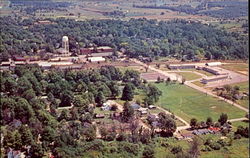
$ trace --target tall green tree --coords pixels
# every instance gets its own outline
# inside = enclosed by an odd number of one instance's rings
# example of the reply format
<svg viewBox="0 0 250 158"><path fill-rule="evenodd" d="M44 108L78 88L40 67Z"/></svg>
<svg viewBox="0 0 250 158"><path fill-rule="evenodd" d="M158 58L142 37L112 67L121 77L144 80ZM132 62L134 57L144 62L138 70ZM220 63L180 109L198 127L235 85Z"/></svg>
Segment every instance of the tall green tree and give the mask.
<svg viewBox="0 0 250 158"><path fill-rule="evenodd" d="M127 100L124 104L123 108L122 117L125 122L127 122L133 118L135 111L134 113L134 109L133 109L128 101Z"/></svg>
<svg viewBox="0 0 250 158"><path fill-rule="evenodd" d="M106 100L105 96L104 96L103 92L99 91L95 99L95 103L96 102L98 106L102 106L103 104Z"/></svg>
<svg viewBox="0 0 250 158"><path fill-rule="evenodd" d="M122 97L121 99L127 101L131 101L134 97L134 89L132 84L128 83L129 84L126 84L123 90Z"/></svg>

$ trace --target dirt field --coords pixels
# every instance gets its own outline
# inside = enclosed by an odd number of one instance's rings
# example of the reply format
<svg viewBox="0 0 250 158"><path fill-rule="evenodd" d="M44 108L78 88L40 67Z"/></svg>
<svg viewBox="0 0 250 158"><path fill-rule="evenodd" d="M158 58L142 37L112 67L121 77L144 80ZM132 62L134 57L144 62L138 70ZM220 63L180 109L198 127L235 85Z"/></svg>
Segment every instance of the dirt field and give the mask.
<svg viewBox="0 0 250 158"><path fill-rule="evenodd" d="M167 77L157 72L149 72L147 73L141 73L140 76L141 78L146 80L149 81L157 81L157 78L160 77L162 79L167 79Z"/></svg>

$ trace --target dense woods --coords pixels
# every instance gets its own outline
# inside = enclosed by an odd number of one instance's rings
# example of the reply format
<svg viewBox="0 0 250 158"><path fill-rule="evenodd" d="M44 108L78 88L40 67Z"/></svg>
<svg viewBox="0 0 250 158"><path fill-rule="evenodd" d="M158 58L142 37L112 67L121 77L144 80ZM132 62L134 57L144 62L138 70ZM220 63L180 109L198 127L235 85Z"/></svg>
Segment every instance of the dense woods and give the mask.
<svg viewBox="0 0 250 158"><path fill-rule="evenodd" d="M1 46L0 50L1 54L1 59L5 59L8 54L13 55L17 54L30 55L38 54L38 50L44 49L48 52L53 52L56 48L60 47L62 36L66 35L69 36L70 46L70 50L73 51L79 47L88 47L93 45L102 46L107 45L119 50L123 49L128 56L132 57L145 56L149 57L166 56L174 57L181 59L185 56L186 59L206 58L209 59L243 59L248 58L248 40L247 36L242 36L236 33L230 33L212 26L181 20L167 21L169 22L141 19L132 19L128 21L114 20L96 20L78 21L60 18L58 19L50 19L53 24L43 25L34 25L35 19L28 19L22 20L18 18L1 17L0 22L1 26L1 36L0 40Z"/></svg>
<svg viewBox="0 0 250 158"><path fill-rule="evenodd" d="M85 156L90 151L96 151L101 153L108 157L111 155L115 155L135 157L142 153L143 144L148 144L154 135L148 130L145 131L139 128L138 122L134 122L135 111L131 108L129 101L125 103L121 121L131 124L131 133L123 133L116 136L119 133L105 131L105 129L100 129L103 140L108 141L96 140L96 125L93 123L95 107L101 105L109 98L114 98L119 97L120 92L119 87L125 85L144 90L157 98L159 90L152 85L147 86L140 81L138 73L133 70L127 70L124 74L120 70L111 66L104 66L99 69L93 70L76 71L70 70L54 70L47 72L35 65L27 65L25 66L16 67L14 71L5 71L0 73L1 81L1 112L2 110L1 132L3 139L3 146L6 151L9 147L15 150L21 150L25 152L26 156L37 157L42 157L50 152L57 157L70 157ZM163 132L170 134L176 130L176 125L174 120L168 114L162 113L160 114ZM117 141L112 142L116 151L111 152L112 148L104 144L116 139ZM63 109L59 110L58 107L68 107L74 105L72 109Z"/></svg>

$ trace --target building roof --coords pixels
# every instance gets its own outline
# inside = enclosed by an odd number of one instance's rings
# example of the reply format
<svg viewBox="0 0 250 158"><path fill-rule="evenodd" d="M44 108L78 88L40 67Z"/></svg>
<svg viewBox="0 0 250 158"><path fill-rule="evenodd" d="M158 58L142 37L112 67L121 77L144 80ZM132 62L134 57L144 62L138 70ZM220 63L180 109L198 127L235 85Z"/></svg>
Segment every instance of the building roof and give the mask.
<svg viewBox="0 0 250 158"><path fill-rule="evenodd" d="M136 110L140 109L141 107L141 106L135 103L131 103L131 107Z"/></svg>
<svg viewBox="0 0 250 158"><path fill-rule="evenodd" d="M209 62L211 63L206 63L207 66L218 66L223 64L220 62Z"/></svg>
<svg viewBox="0 0 250 158"><path fill-rule="evenodd" d="M148 109L156 108L156 106L152 105L147 106L150 108Z"/></svg>
<svg viewBox="0 0 250 158"><path fill-rule="evenodd" d="M101 57L89 57L88 60L92 62L105 61L105 58Z"/></svg>
<svg viewBox="0 0 250 158"><path fill-rule="evenodd" d="M227 75L217 75L215 76L211 76L205 77L202 79L207 80L218 79L222 78L226 77L225 78L229 76Z"/></svg>

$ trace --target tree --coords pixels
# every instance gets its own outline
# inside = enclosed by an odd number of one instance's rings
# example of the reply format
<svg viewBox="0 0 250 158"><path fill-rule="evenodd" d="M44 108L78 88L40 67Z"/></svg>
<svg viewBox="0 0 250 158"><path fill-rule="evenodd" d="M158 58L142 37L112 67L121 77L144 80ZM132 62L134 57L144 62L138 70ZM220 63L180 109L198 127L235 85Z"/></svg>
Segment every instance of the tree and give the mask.
<svg viewBox="0 0 250 158"><path fill-rule="evenodd" d="M42 141L52 142L55 141L56 135L56 131L50 127L48 126L47 125L44 129L42 135L41 133Z"/></svg>
<svg viewBox="0 0 250 158"><path fill-rule="evenodd" d="M23 144L22 145L22 141L20 133L17 131L16 131L14 135L15 140L14 144L14 148L17 150L20 150Z"/></svg>
<svg viewBox="0 0 250 158"><path fill-rule="evenodd" d="M86 129L85 130L83 133L85 137L86 141L93 141L96 137L96 128L93 126L91 126Z"/></svg>
<svg viewBox="0 0 250 158"><path fill-rule="evenodd" d="M167 135L165 136L172 136L174 132L175 132L177 127L175 122L172 116L162 112L161 112L158 114L159 118L159 127L162 131L162 134L166 135L165 134Z"/></svg>
<svg viewBox="0 0 250 158"><path fill-rule="evenodd" d="M218 119L218 123L219 121L221 125L225 125L223 124L226 123L228 119L228 118L227 114L223 113L219 116L221 117Z"/></svg>
<svg viewBox="0 0 250 158"><path fill-rule="evenodd" d="M155 83L160 83L161 81L161 79L159 75L157 78L157 82Z"/></svg>
<svg viewBox="0 0 250 158"><path fill-rule="evenodd" d="M182 82L180 83L184 84L186 81L186 79L184 78L182 78Z"/></svg>
<svg viewBox="0 0 250 158"><path fill-rule="evenodd" d="M28 89L30 90L26 90L22 95L23 97L29 101L34 98L36 97L36 95L33 89Z"/></svg>
<svg viewBox="0 0 250 158"><path fill-rule="evenodd" d="M210 127L213 123L213 121L211 117L208 117L206 121L206 125Z"/></svg>
<svg viewBox="0 0 250 158"><path fill-rule="evenodd" d="M79 95L78 95L74 97L73 102L73 103L75 107L82 107L86 109L88 108L89 103L88 99L83 99L83 97Z"/></svg>
<svg viewBox="0 0 250 158"><path fill-rule="evenodd" d="M26 123L30 118L34 117L35 114L31 106L27 101L27 100L23 98L19 98L21 99L18 99L15 109L16 119L18 119L22 120L23 123Z"/></svg>
<svg viewBox="0 0 250 158"><path fill-rule="evenodd" d="M190 120L190 125L193 129L194 128L197 126L197 119L193 118Z"/></svg>
<svg viewBox="0 0 250 158"><path fill-rule="evenodd" d="M194 158L198 158L198 157L200 154L200 148L199 150L200 143L198 137L194 137L192 142L191 143L190 147L189 152L193 157Z"/></svg>
<svg viewBox="0 0 250 158"><path fill-rule="evenodd" d="M181 146L176 146L172 148L171 151L173 154L177 154L178 153L183 152L183 150Z"/></svg>
<svg viewBox="0 0 250 158"><path fill-rule="evenodd" d="M15 134L14 136L15 133L11 131L8 130L6 135L4 137L3 142L3 146L6 148L10 147L13 148L14 147L15 139Z"/></svg>
<svg viewBox="0 0 250 158"><path fill-rule="evenodd" d="M133 86L129 83L127 83L124 88L123 91L122 96L122 100L129 101L131 101L133 99L134 95L134 90Z"/></svg>
<svg viewBox="0 0 250 158"><path fill-rule="evenodd" d="M111 104L111 109L109 110L113 111L116 111L118 109L117 105L113 104L112 106Z"/></svg>
<svg viewBox="0 0 250 158"><path fill-rule="evenodd" d="M113 96L114 98L120 95L120 90L118 86L116 85L112 85L108 88L110 88L112 94L112 98Z"/></svg>
<svg viewBox="0 0 250 158"><path fill-rule="evenodd" d="M35 144L31 146L31 148L30 152L33 158L34 157L43 157L44 155L44 150L40 144Z"/></svg>
<svg viewBox="0 0 250 158"><path fill-rule="evenodd" d="M63 91L60 98L61 100L60 106L64 107L67 106L71 106L72 101L73 99L73 95L72 91L64 90L66 91Z"/></svg>
<svg viewBox="0 0 250 158"><path fill-rule="evenodd" d="M155 158L154 154L155 152L153 147L148 145L144 147L143 154L143 158Z"/></svg>
<svg viewBox="0 0 250 158"><path fill-rule="evenodd" d="M23 125L20 127L20 132L23 145L33 145L34 143L33 135L32 134L29 128Z"/></svg>
<svg viewBox="0 0 250 158"><path fill-rule="evenodd" d="M159 100L159 98L162 94L162 93L155 85L149 84L147 90L146 94L147 92L147 97L151 98L150 97L154 100L152 100L154 104L155 103Z"/></svg>
<svg viewBox="0 0 250 158"><path fill-rule="evenodd" d="M104 127L101 127L100 130L100 132L102 139L106 140L107 135L109 134L108 130Z"/></svg>
<svg viewBox="0 0 250 158"><path fill-rule="evenodd" d="M122 115L124 121L127 122L134 116L134 110L131 106L129 102L128 101L124 103Z"/></svg>
<svg viewBox="0 0 250 158"><path fill-rule="evenodd" d="M58 121L60 121L64 119L64 120L68 120L68 113L66 109L62 110L62 111L58 119Z"/></svg>
<svg viewBox="0 0 250 158"><path fill-rule="evenodd" d="M102 91L99 91L95 99L95 103L96 102L98 106L102 106L103 104L106 100L106 99Z"/></svg>

